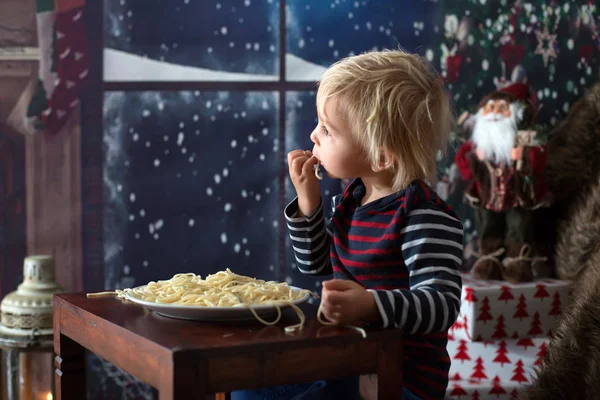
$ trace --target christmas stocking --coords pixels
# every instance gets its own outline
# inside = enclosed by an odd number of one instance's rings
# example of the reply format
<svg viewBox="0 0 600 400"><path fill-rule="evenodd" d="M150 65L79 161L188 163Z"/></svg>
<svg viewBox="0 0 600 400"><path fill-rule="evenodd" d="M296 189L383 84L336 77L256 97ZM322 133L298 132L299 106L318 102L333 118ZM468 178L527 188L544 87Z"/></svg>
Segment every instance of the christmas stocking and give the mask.
<svg viewBox="0 0 600 400"><path fill-rule="evenodd" d="M86 37L84 15L84 0L36 0L36 6L40 57L38 81L28 109L27 116L31 132L46 131L51 134L57 134L67 121L73 109L77 106L82 89L88 73L88 64L86 54Z"/></svg>

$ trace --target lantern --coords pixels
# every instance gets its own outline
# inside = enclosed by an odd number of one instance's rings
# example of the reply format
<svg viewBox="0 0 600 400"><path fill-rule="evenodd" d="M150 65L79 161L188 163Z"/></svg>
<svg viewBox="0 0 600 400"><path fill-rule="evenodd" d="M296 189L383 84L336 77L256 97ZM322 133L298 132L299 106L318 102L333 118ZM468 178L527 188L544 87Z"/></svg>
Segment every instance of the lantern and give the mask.
<svg viewBox="0 0 600 400"><path fill-rule="evenodd" d="M0 304L0 346L2 350L1 367L3 373L0 400L52 400L54 396L54 366L52 315L53 311L53 295L63 290L55 281L54 261L51 256L28 256L23 263L23 281L14 292L9 293Z"/></svg>

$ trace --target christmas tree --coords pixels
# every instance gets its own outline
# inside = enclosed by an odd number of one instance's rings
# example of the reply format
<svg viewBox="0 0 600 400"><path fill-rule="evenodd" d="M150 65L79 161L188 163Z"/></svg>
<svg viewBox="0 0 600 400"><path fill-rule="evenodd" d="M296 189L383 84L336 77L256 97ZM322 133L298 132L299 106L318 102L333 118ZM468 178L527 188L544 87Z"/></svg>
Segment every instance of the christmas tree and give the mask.
<svg viewBox="0 0 600 400"><path fill-rule="evenodd" d="M465 340L461 340L458 347L458 351L454 357L454 359L462 360L460 361L463 362L467 360L471 360L471 359L467 352L468 350L467 343Z"/></svg>
<svg viewBox="0 0 600 400"><path fill-rule="evenodd" d="M482 303L481 311L478 317L477 316L477 321L483 321L484 325L488 320L492 320L493 318L489 311L491 308L489 305L489 299L485 296Z"/></svg>
<svg viewBox="0 0 600 400"><path fill-rule="evenodd" d="M494 379L492 381L492 387L490 390L489 394L492 394L498 396L506 393L505 389L502 387L501 383L500 378L496 375Z"/></svg>
<svg viewBox="0 0 600 400"><path fill-rule="evenodd" d="M513 390L510 395L510 400L517 400L519 398L518 391L516 388L514 389Z"/></svg>
<svg viewBox="0 0 600 400"><path fill-rule="evenodd" d="M527 305L525 297L522 293L519 297L519 298L517 306L516 311L513 317L515 318L519 318L521 320L524 318L529 316L528 312L527 311Z"/></svg>
<svg viewBox="0 0 600 400"><path fill-rule="evenodd" d="M465 287L464 289L466 294L465 293L465 298L464 300L468 303L478 302L477 301L477 300L473 293L473 289L469 287Z"/></svg>
<svg viewBox="0 0 600 400"><path fill-rule="evenodd" d="M453 380L460 381L462 379L459 373L458 372L456 373L452 376L449 377L449 380Z"/></svg>
<svg viewBox="0 0 600 400"><path fill-rule="evenodd" d="M597 45L598 29L596 22L598 10L589 0L576 0L562 3L546 0L507 3L500 0L467 0L458 2L446 0L440 3L445 20L440 33L439 59L435 60L452 93L459 112L473 109L480 98L508 81L527 78L528 83L536 89L537 101L543 105L538 117L545 123L554 123L562 118L568 109L564 104L573 104L594 80L594 66L600 62L600 53Z"/></svg>
<svg viewBox="0 0 600 400"><path fill-rule="evenodd" d="M517 346L521 346L524 347L525 350L527 350L527 347L532 347L535 345L531 338L523 338L519 340L518 340L516 344Z"/></svg>
<svg viewBox="0 0 600 400"><path fill-rule="evenodd" d="M540 345L539 350L537 354L537 358L534 364L536 366L541 366L543 362L543 360L546 354L547 350L547 346L545 342Z"/></svg>
<svg viewBox="0 0 600 400"><path fill-rule="evenodd" d="M504 316L500 315L497 320L497 325L496 323L495 331L492 336L492 338L497 339L505 338L507 335L504 329L505 326L504 321Z"/></svg>
<svg viewBox="0 0 600 400"><path fill-rule="evenodd" d="M519 383L520 384L524 382L528 382L528 380L526 376L525 375L525 371L524 369L522 360L519 359L516 364L515 367L511 381L515 381Z"/></svg>
<svg viewBox="0 0 600 400"><path fill-rule="evenodd" d="M483 359L480 357L478 357L475 362L474 370L472 374L471 375L471 379L479 379L479 380L483 379L487 379L487 375L484 373L485 368L483 364Z"/></svg>
<svg viewBox="0 0 600 400"><path fill-rule="evenodd" d="M544 142L551 127L563 119L569 109L596 80L597 66L600 62L598 10L597 2L586 0L573 0L565 3L547 0L535 0L524 2L507 2L503 0L466 0L462 1L442 0L439 4L443 23L440 27L435 49L428 56L442 75L453 98L458 115L466 111L474 112L479 101L487 94L513 81L527 81L535 95L535 106L537 110L536 140ZM463 182L450 180L451 189L448 201L464 220L469 222L473 221L473 211L462 199ZM455 132L450 138L448 157L439 166L440 175L444 178L454 177L452 161L455 151L466 138L465 132ZM472 239L474 223L465 224L468 241Z"/></svg>
<svg viewBox="0 0 600 400"><path fill-rule="evenodd" d="M561 304L560 295L558 291L554 294L553 298L552 307L548 314L551 316L557 316L561 314Z"/></svg>
<svg viewBox="0 0 600 400"><path fill-rule="evenodd" d="M543 332L541 328L541 324L539 314L537 311L534 315L531 328L528 333L529 336L535 336L539 335Z"/></svg>
<svg viewBox="0 0 600 400"><path fill-rule="evenodd" d="M508 350L506 349L506 345L505 341L501 341L498 349L496 353L496 357L494 358L493 362L500 363L502 368L504 363L511 363L511 361L507 356Z"/></svg>
<svg viewBox="0 0 600 400"><path fill-rule="evenodd" d="M543 299L550 296L546 289L546 286L543 284L538 284L537 286L536 284L537 290L533 297L536 298L537 298L543 301Z"/></svg>
<svg viewBox="0 0 600 400"><path fill-rule="evenodd" d="M458 384L454 384L452 389L450 393L450 396L453 396L459 398L468 394L462 386Z"/></svg>
<svg viewBox="0 0 600 400"><path fill-rule="evenodd" d="M502 285L500 289L501 292L499 298L498 296L498 300L504 300L506 304L507 302L508 304L508 300L514 299L514 296L512 294L512 290L510 287L503 285Z"/></svg>

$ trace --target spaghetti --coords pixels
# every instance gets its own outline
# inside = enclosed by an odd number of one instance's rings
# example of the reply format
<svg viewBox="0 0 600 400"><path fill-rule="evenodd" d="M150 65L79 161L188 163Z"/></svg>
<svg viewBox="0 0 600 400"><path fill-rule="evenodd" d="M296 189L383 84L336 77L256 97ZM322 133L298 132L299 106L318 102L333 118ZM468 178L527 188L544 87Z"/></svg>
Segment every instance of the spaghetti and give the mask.
<svg viewBox="0 0 600 400"><path fill-rule="evenodd" d="M88 298L108 296L117 296L125 299L129 296L142 301L193 307L247 307L257 320L263 324L269 326L277 324L281 318L281 311L280 306L289 306L295 311L301 321L297 324L285 327L285 331L289 333L301 330L305 322L304 312L292 302L309 295L319 297L309 290L293 290L288 284L261 280L233 273L230 269L206 276L206 280L193 273L176 274L169 280L152 281L143 287L87 294ZM277 317L272 321L267 321L258 315L251 305L259 305L272 304L277 310ZM320 307L317 315L318 321L325 325L336 325L321 319Z"/></svg>
<svg viewBox="0 0 600 400"><path fill-rule="evenodd" d="M317 164L314 171L315 175L317 179L321 180L323 179L323 175L320 173L320 169L321 165L320 160L317 160Z"/></svg>

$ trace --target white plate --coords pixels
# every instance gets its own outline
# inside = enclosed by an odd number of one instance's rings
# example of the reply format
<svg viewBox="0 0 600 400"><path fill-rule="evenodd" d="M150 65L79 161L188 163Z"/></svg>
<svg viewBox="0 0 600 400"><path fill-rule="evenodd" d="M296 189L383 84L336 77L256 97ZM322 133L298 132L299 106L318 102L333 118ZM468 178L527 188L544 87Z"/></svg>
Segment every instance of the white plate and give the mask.
<svg viewBox="0 0 600 400"><path fill-rule="evenodd" d="M172 304L166 304L144 301L133 297L130 293L126 293L127 300L145 307L163 316L180 319L204 321L236 321L255 320L254 314L245 306L228 307L187 306ZM257 314L264 318L272 317L277 315L277 310L275 306L271 304L261 304L251 306ZM296 305L307 301L311 294L307 294L301 298L290 302ZM278 306L282 311L290 306L283 304ZM298 291L303 290L296 287L290 286L293 291Z"/></svg>

